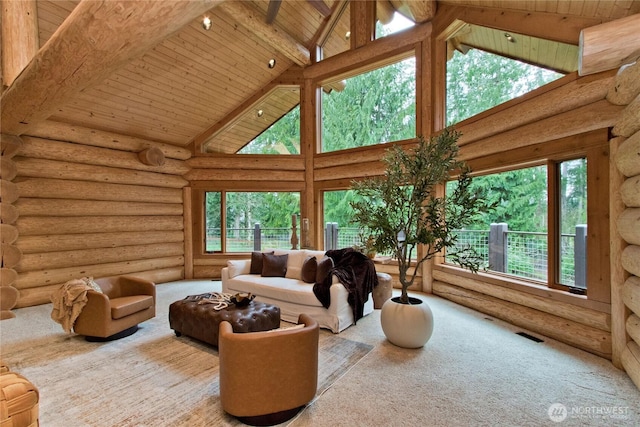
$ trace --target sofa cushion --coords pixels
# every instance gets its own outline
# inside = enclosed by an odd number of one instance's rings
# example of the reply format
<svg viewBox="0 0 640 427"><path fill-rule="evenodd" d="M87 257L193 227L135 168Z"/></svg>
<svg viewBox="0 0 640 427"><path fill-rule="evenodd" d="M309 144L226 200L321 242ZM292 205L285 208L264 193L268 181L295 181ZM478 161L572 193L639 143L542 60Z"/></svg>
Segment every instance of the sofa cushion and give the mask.
<svg viewBox="0 0 640 427"><path fill-rule="evenodd" d="M315 283L318 262L316 256L308 256L304 261L302 266L301 273L301 280L307 283Z"/></svg>
<svg viewBox="0 0 640 427"><path fill-rule="evenodd" d="M299 280L282 277L264 277L249 274L238 276L228 281L228 292L250 292L257 295L256 300L260 300L261 297L288 302L289 303L318 307L322 307L321 303L315 295L313 291L314 284L305 283Z"/></svg>
<svg viewBox="0 0 640 427"><path fill-rule="evenodd" d="M111 315L112 319L119 319L146 309L153 306L154 302L152 296L146 295L136 295L134 296L130 296L115 298L109 300L111 311Z"/></svg>
<svg viewBox="0 0 640 427"><path fill-rule="evenodd" d="M262 273L263 263L263 257L264 253L256 251L254 251L251 255L251 261L250 274L260 274ZM266 252L270 254L274 253L272 250L271 252Z"/></svg>
<svg viewBox="0 0 640 427"><path fill-rule="evenodd" d="M266 277L285 277L287 269L287 264L288 254L281 255L277 255L265 253L264 252L262 262L262 269L261 276Z"/></svg>
<svg viewBox="0 0 640 427"><path fill-rule="evenodd" d="M323 283L325 279L329 274L332 268L333 270L334 264L333 259L329 257L324 257L318 262L315 281L317 283Z"/></svg>

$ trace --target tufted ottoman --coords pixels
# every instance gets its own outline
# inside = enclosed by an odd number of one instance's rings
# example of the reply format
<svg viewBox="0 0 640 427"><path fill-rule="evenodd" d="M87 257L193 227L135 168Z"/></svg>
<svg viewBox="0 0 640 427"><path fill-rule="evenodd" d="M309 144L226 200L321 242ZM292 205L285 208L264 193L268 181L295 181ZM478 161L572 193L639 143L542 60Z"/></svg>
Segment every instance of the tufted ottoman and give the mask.
<svg viewBox="0 0 640 427"><path fill-rule="evenodd" d="M0 426L23 427L35 427L39 425L39 393L37 388L28 380L24 377L11 371L4 363L0 362Z"/></svg>
<svg viewBox="0 0 640 427"><path fill-rule="evenodd" d="M201 303L202 300L207 298L210 294L200 294L202 295L189 296L184 299L172 303L169 308L169 324L177 336L185 335L200 340L217 347L218 343L218 331L220 322L227 321L231 323L234 332L253 332L264 331L279 328L280 324L280 309L275 305L254 301L245 306L239 307L232 304L219 310L216 304Z"/></svg>

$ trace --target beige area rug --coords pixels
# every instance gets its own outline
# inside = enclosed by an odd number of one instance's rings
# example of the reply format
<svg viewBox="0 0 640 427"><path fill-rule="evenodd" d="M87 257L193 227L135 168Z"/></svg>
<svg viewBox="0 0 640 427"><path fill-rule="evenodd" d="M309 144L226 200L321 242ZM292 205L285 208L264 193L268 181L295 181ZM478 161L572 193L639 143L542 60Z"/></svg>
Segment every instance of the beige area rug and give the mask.
<svg viewBox="0 0 640 427"><path fill-rule="evenodd" d="M65 335L60 326L49 319L51 305L21 309L18 318L1 322L2 358L13 369L31 380L40 390L40 424L47 427L64 426L200 426L243 425L222 411L219 402L218 373L218 355L216 349L187 337L176 337L168 324L168 307L170 303L185 296L220 289L207 283L190 287L158 286L157 315L153 320L142 323L138 332L130 337L108 343L88 343L82 337ZM319 358L318 397L369 352L374 346L340 337L321 329Z"/></svg>

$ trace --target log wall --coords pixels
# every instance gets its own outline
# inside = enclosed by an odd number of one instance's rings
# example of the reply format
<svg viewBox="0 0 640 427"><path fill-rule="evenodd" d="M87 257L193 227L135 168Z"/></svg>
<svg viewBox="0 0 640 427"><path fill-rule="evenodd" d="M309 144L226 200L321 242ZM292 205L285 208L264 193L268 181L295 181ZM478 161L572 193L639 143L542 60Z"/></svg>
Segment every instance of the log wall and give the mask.
<svg viewBox="0 0 640 427"><path fill-rule="evenodd" d="M460 124L456 128L464 134L461 140L461 157L469 162L474 170L499 170L513 163L518 153L540 156L546 154L535 151L534 145L563 138L569 142L573 136L582 135L587 131L613 127L624 110L623 106L613 104L606 100L608 91L615 83L615 73L605 72L588 78L571 75L551 85L543 92L533 92L522 102L512 101ZM493 277L481 274L468 276L463 272L438 264L433 271L433 293L535 332L609 359L613 359L612 308L608 301L608 277L593 277L600 291L598 297L586 299L544 287L537 289L528 285L506 285ZM607 194L609 184L601 179L609 173L602 170L592 185L604 186L593 194ZM582 150L585 139L575 138L577 151ZM603 232L609 232L609 225L597 220ZM605 255L602 259L605 268L609 261ZM513 154L497 155L507 150ZM598 238L608 241L602 233ZM607 290L607 295L602 294L601 290ZM490 165L485 159L493 159ZM629 227L627 219L624 227Z"/></svg>
<svg viewBox="0 0 640 427"><path fill-rule="evenodd" d="M616 174L616 179L612 181L612 193L617 193L616 208L612 213L612 264L616 266L612 273L612 320L617 327L613 330L614 352L613 363L626 371L634 383L640 388L640 117L638 113L640 101L640 62L621 67L606 99L613 104L625 106L613 129L611 144L615 149L612 158L612 169Z"/></svg>
<svg viewBox="0 0 640 427"><path fill-rule="evenodd" d="M19 196L17 188L13 181L17 174L17 168L14 158L16 154L21 148L22 140L16 136L0 135L0 238L1 242L0 251L0 320L11 318L16 316L11 310L16 306L20 294L16 286L17 272L15 268L21 257L21 252L16 244L19 234L16 224L18 217L18 211L15 204Z"/></svg>
<svg viewBox="0 0 640 427"><path fill-rule="evenodd" d="M146 278L158 283L184 278L185 252L183 189L189 182L182 177L189 169L184 161L191 154L186 150L142 140L123 146L116 135L48 122L28 135L17 138L21 143L10 162L15 173L8 188L16 193L7 215L15 211L15 218L5 226L5 202L3 198L3 227L14 227L18 237L3 252L3 267L16 272L6 277L15 277L11 284L19 291L16 308L50 302L50 293L68 280L84 276L101 277L120 274L127 274ZM150 151L156 161L147 162Z"/></svg>

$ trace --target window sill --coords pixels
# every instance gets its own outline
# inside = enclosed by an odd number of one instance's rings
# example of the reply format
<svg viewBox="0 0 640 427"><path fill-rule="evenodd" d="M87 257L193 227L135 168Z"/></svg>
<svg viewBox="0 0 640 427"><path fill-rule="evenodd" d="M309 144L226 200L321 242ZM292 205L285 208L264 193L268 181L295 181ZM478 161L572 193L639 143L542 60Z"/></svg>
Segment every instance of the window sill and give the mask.
<svg viewBox="0 0 640 427"><path fill-rule="evenodd" d="M510 289L538 297L552 300L606 313L611 313L611 305L606 303L589 300L587 296L574 294L567 291L550 288L545 285L530 281L483 272L473 273L465 269L451 265L444 264L434 265L434 271L440 271L473 280Z"/></svg>

